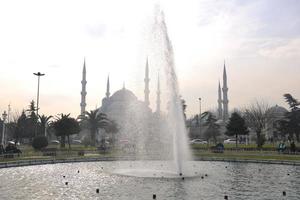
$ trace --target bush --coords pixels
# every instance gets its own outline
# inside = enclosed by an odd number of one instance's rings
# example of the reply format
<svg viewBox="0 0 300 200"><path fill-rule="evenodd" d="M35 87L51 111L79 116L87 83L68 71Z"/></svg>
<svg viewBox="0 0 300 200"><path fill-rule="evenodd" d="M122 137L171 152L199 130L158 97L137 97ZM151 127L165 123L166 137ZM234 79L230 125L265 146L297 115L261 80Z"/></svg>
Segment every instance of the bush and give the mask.
<svg viewBox="0 0 300 200"><path fill-rule="evenodd" d="M82 144L86 147L87 147L92 144L90 137L85 136L83 139Z"/></svg>
<svg viewBox="0 0 300 200"><path fill-rule="evenodd" d="M48 142L47 137L43 136L37 136L33 139L32 146L33 148L37 150L40 150L48 146Z"/></svg>

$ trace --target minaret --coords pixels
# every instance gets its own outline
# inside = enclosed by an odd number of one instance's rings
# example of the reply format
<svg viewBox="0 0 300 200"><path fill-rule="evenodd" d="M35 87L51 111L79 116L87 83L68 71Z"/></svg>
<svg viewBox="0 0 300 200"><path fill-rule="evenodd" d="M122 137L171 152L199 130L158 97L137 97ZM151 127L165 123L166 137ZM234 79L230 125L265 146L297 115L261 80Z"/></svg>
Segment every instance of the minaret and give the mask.
<svg viewBox="0 0 300 200"><path fill-rule="evenodd" d="M222 108L222 93L220 84L220 80L219 82L218 89L218 119L222 119L223 118L223 114L222 116L223 113Z"/></svg>
<svg viewBox="0 0 300 200"><path fill-rule="evenodd" d="M7 118L7 122L10 123L10 119L11 109L11 105L9 102L8 109Z"/></svg>
<svg viewBox="0 0 300 200"><path fill-rule="evenodd" d="M109 98L110 96L110 86L109 77L108 75L107 81L107 85L106 94L106 98Z"/></svg>
<svg viewBox="0 0 300 200"><path fill-rule="evenodd" d="M160 111L160 106L161 102L160 97L160 83L159 74L158 77L157 89L157 93L156 108L156 113L158 113L159 115Z"/></svg>
<svg viewBox="0 0 300 200"><path fill-rule="evenodd" d="M223 119L224 121L228 120L229 116L228 111L228 93L227 80L227 76L226 71L225 60L224 62L223 79L223 89L222 87L223 93Z"/></svg>
<svg viewBox="0 0 300 200"><path fill-rule="evenodd" d="M81 99L81 104L80 102L81 110L81 116L84 116L85 115L86 103L86 93L87 95L86 88L86 82L87 84L86 77L86 67L85 60L84 58L84 63L83 67L82 78L81 85L82 83Z"/></svg>
<svg viewBox="0 0 300 200"><path fill-rule="evenodd" d="M144 96L145 94L144 101L147 106L149 106L150 103L149 98L149 92L150 94L149 85L149 80L150 82L149 76L149 72L148 61L148 57L146 63L145 76L145 80L144 78L145 85Z"/></svg>

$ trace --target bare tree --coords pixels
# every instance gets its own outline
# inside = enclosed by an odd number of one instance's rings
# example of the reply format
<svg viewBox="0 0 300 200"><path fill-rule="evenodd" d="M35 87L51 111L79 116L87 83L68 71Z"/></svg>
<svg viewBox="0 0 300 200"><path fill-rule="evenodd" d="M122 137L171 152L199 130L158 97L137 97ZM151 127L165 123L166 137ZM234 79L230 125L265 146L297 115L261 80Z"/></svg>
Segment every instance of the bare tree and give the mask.
<svg viewBox="0 0 300 200"><path fill-rule="evenodd" d="M256 138L257 147L261 148L263 145L265 141L265 135L261 132L267 128L267 124L272 122L274 118L274 113L268 111L270 107L266 103L262 102L256 102L244 110L243 114L248 127L249 127L256 133L257 139Z"/></svg>

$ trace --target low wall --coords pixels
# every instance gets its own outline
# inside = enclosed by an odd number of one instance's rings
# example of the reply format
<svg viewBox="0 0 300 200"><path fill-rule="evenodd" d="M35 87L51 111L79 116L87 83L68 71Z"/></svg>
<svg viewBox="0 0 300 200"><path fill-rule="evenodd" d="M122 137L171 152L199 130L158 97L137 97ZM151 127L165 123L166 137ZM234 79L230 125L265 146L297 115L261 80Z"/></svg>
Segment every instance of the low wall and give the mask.
<svg viewBox="0 0 300 200"><path fill-rule="evenodd" d="M24 166L39 165L49 164L64 163L87 162L108 161L110 161L125 160L123 161L133 160L129 157L102 157L94 158L96 157L91 158L85 157L78 157L80 158L62 159L49 159L27 160L21 160L6 162L0 162L0 168L20 167ZM222 158L213 158L199 157L194 159L196 160L194 161L208 161L227 162L231 162L252 163L273 164L300 166L300 162L298 161L291 161L269 160L262 160L244 159Z"/></svg>
<svg viewBox="0 0 300 200"><path fill-rule="evenodd" d="M243 159L225 158L211 158L203 157L199 157L194 159L197 161L214 161L229 162L233 162L250 163L254 163L271 164L289 165L291 165L300 166L300 162L298 161L290 161L272 160L261 160L247 159Z"/></svg>

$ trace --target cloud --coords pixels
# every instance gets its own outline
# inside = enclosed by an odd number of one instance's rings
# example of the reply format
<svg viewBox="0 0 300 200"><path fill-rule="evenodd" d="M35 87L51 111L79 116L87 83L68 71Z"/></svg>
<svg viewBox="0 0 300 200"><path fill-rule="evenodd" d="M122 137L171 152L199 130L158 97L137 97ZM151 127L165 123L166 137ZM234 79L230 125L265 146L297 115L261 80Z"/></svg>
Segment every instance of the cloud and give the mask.
<svg viewBox="0 0 300 200"><path fill-rule="evenodd" d="M251 1L241 0L230 0L226 1L214 0L203 0L199 2L198 26L213 27L218 27L217 31L221 31L222 35L231 36L241 36L250 38L256 37L267 38L274 37L272 38L285 37L296 37L300 36L300 20L299 16L300 10L300 1L294 0L288 0L284 1L278 0L267 1L269 0L261 1L255 0Z"/></svg>
<svg viewBox="0 0 300 200"><path fill-rule="evenodd" d="M107 30L107 26L104 24L98 24L94 25L88 25L86 26L86 30L88 33L90 35L94 37L102 37L106 34Z"/></svg>
<svg viewBox="0 0 300 200"><path fill-rule="evenodd" d="M267 47L259 51L259 54L265 57L276 59L280 58L281 59L291 59L296 58L297 60L300 56L300 38L295 39L283 40L285 41L282 45L282 42L276 45L275 43L273 47L273 45L269 47Z"/></svg>

